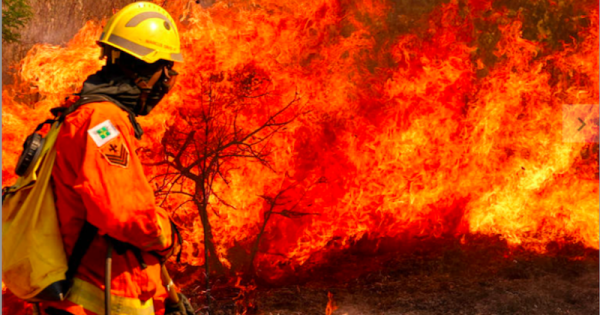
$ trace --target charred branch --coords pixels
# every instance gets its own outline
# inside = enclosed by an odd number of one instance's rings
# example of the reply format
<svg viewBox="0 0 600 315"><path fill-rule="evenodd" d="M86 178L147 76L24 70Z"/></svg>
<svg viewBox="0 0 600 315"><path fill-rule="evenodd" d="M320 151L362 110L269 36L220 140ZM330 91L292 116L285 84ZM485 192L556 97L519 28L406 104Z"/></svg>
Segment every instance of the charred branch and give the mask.
<svg viewBox="0 0 600 315"><path fill-rule="evenodd" d="M207 302L211 300L210 274L213 269L215 273L222 275L228 273L219 258L210 221L209 206L217 220L221 216L210 203L210 196L214 197L220 204L232 209L237 209L220 196L213 187L216 181L220 181L229 186L229 173L234 170L233 161L240 159L248 159L273 170L269 158L272 152L270 140L301 115L295 108L299 106L300 98L296 91L292 100L286 103L273 113L264 117L263 122L253 126L248 124L246 114L258 102L268 102L271 95L269 78L249 65L229 75L228 82L233 82L233 88L229 85L220 86L225 75L212 76L201 84L201 95L196 106L187 106L180 109L176 120L168 128L161 142L164 159L151 165L163 170L151 180L160 182L157 186L157 196L163 197L162 205L171 195L181 195L190 198L176 207L178 209L191 201L196 208L203 228L206 290ZM265 220L252 250L250 260L252 262L257 253L260 241L271 214L287 215L290 217L303 215L294 212L274 211L279 204L279 199L287 190L282 190L270 204L270 208L265 214Z"/></svg>

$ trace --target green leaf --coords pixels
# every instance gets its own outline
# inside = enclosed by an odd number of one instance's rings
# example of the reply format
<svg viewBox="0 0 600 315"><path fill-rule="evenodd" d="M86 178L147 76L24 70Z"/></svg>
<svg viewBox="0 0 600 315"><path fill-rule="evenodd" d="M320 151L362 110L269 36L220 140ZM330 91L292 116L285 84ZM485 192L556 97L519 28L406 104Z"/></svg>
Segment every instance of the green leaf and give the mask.
<svg viewBox="0 0 600 315"><path fill-rule="evenodd" d="M20 31L30 20L33 14L30 6L27 2L27 0L2 0L2 41L6 43L18 42L20 38Z"/></svg>

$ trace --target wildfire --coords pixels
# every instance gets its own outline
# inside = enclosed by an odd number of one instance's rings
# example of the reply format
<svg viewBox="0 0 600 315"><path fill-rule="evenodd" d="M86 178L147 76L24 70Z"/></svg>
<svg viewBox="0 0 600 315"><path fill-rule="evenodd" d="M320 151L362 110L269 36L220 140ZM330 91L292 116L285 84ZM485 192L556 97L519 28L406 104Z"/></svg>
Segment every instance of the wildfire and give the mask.
<svg viewBox="0 0 600 315"><path fill-rule="evenodd" d="M339 308L338 307L335 302L333 298L333 294L330 292L328 292L328 303L326 307L326 315L332 315L335 310Z"/></svg>
<svg viewBox="0 0 600 315"><path fill-rule="evenodd" d="M548 2L549 17L571 8L567 25L571 33L563 35L550 26L554 21L539 20L537 29L530 26L532 17L505 4L485 0L453 1L412 10L390 1L223 1L205 9L188 1L168 1L166 6L180 24L185 64L179 65L179 85L149 117L139 119L146 133L139 152L149 162L165 160L163 145L181 123L185 113L201 113L209 92L223 99L236 98L245 128L256 128L273 114L293 103L286 113L291 122L271 136L264 148L266 164L250 159L233 159L224 163L223 175L214 181L206 206L215 248L212 256L228 271L250 271L263 280L275 282L291 276L308 261L317 265L327 252L347 249L360 240L370 240L375 247L383 239L414 241L425 238L450 237L466 242L464 235L497 236L512 246L545 253L549 244L580 244L591 249L599 249L598 144L565 141L562 131L564 105L598 104L598 7L595 3ZM95 41L101 32L101 23L89 22L66 47L36 45L21 63L18 84L3 87L3 186L14 182L13 171L23 138L66 96L79 90L84 79L102 66ZM204 266L204 224L200 221L198 205L182 195L158 195L157 202L171 211L186 240L182 260L190 266ZM220 104L218 123L226 127L235 111ZM597 137L598 110L583 117ZM149 165L146 170L150 179L163 178L164 168ZM181 178L170 184L190 192L194 184ZM36 95L37 101L26 101L19 95ZM332 298L329 294L328 314L333 313Z"/></svg>

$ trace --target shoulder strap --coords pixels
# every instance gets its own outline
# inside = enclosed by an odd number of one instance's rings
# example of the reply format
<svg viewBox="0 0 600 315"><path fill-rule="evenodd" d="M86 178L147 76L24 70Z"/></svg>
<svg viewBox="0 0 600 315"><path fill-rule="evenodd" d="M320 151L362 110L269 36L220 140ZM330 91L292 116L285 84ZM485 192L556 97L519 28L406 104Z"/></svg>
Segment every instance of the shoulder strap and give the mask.
<svg viewBox="0 0 600 315"><path fill-rule="evenodd" d="M135 118L136 116L133 111L118 101L111 97L103 94L87 94L81 96L81 98L68 108L57 108L51 109L52 114L56 116L61 115L58 119L61 124L67 116L77 110L82 105L94 102L109 102L126 111L128 114L130 122L134 130L136 139L140 139L143 134L143 130Z"/></svg>
<svg viewBox="0 0 600 315"><path fill-rule="evenodd" d="M82 259L88 250L93 240L97 233L98 228L94 226L87 221L85 221L78 238L76 242L68 262L68 269L66 274L66 278L69 283L72 281L82 260Z"/></svg>

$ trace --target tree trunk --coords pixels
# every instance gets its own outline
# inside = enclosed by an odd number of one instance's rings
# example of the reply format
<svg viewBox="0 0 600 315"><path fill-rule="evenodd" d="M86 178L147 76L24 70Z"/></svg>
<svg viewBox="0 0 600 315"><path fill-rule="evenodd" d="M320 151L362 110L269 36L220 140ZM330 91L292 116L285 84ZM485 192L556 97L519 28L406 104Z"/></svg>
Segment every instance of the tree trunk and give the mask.
<svg viewBox="0 0 600 315"><path fill-rule="evenodd" d="M205 245L208 249L210 254L210 261L206 261L206 265L211 264L215 268L218 274L224 274L226 270L218 258L216 247L213 240L213 236L208 216L207 207L207 202L203 200L202 203L196 199L194 201L198 209L204 231L205 238L204 236Z"/></svg>

